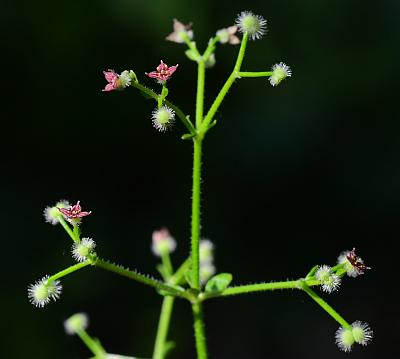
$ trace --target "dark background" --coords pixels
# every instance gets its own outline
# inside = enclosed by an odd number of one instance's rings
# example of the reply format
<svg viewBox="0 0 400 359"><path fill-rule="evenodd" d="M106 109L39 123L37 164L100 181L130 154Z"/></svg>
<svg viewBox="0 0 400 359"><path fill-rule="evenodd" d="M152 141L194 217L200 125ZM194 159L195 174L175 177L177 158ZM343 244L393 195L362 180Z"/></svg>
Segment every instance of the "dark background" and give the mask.
<svg viewBox="0 0 400 359"><path fill-rule="evenodd" d="M44 207L64 197L94 212L82 225L83 235L95 238L99 255L156 276L154 256L150 253L151 231L166 225L179 242L174 261L177 265L188 254L190 233L191 143L179 140L185 129L179 122L170 133L162 134L152 128L150 116L155 104L144 99L133 89L117 93L102 93L105 82L101 70L134 70L144 84L158 88L144 73L153 70L161 58L170 65L179 63L179 69L169 84L170 98L186 112L194 114L196 66L183 55L184 46L164 41L164 37L171 32L172 18L194 23L195 37L201 50L217 29L230 25L241 10L252 10L268 19L269 33L260 41L249 43L243 70L267 70L273 64L282 60L292 67L293 77L273 89L266 79L245 79L235 84L219 112L219 122L204 142L202 234L215 242L218 271L233 272L234 284L300 278L315 264L333 264L340 251L355 246L372 270L357 280L345 280L339 292L323 296L349 321L366 320L375 331L374 341L366 348L357 345L349 356L339 351L333 340L338 325L301 291L283 291L215 300L206 303L205 311L210 358L372 358L391 353L398 343L399 316L395 293L398 276L398 256L396 248L400 210L399 119L398 109L399 1L262 1L204 0L200 2L112 0L17 2L9 0L1 3L2 63L2 238L2 343L0 353L1 358L86 358L90 354L77 338L64 335L62 321L77 311L87 312L91 318L90 333L99 337L109 352L150 357L161 301L153 290L92 267L63 278L63 292L60 300L39 310L29 304L26 294L28 284L71 265L70 240L62 229L45 224L42 215ZM190 305L177 300L169 337L179 343L170 358L194 358ZM207 73L207 108L232 69L238 48L221 45L217 51L217 65Z"/></svg>

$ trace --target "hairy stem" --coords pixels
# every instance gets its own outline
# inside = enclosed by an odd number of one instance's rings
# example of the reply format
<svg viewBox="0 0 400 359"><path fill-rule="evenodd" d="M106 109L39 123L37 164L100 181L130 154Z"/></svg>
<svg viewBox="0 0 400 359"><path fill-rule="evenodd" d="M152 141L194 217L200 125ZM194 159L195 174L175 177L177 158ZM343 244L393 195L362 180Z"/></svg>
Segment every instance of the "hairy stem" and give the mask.
<svg viewBox="0 0 400 359"><path fill-rule="evenodd" d="M84 329L77 331L77 334L83 342L95 356L96 358L97 359L105 359L106 357L106 353L105 351L100 344L89 335Z"/></svg>
<svg viewBox="0 0 400 359"><path fill-rule="evenodd" d="M169 296L165 296L163 300L157 332L154 350L152 359L163 359L165 356L165 344L166 344L169 327L172 312L174 303L174 297Z"/></svg>
<svg viewBox="0 0 400 359"><path fill-rule="evenodd" d="M248 40L248 33L245 33L242 39L241 45L235 65L234 69L217 96L208 112L205 117L200 131L198 131L202 133L206 132L218 109L230 88L238 76L243 61Z"/></svg>
<svg viewBox="0 0 400 359"><path fill-rule="evenodd" d="M302 289L315 301L332 317L343 327L347 329L351 329L351 325L335 310L326 302L320 297L319 297L317 293L312 290L307 284L303 283Z"/></svg>
<svg viewBox="0 0 400 359"><path fill-rule="evenodd" d="M79 243L79 238L73 231L62 216L59 216L58 219L60 223L71 238L75 243Z"/></svg>
<svg viewBox="0 0 400 359"><path fill-rule="evenodd" d="M238 72L238 76L241 77L265 77L272 76L273 72L271 71L267 71L269 72Z"/></svg>
<svg viewBox="0 0 400 359"><path fill-rule="evenodd" d="M191 134L195 134L197 132L196 131L193 125L186 115L183 112L180 108L169 101L165 99L162 101L169 107L173 109L186 128L188 129ZM158 102L159 96L159 95L152 90L142 85L137 82L132 81L131 86L136 88L144 94L151 98L152 98Z"/></svg>
<svg viewBox="0 0 400 359"><path fill-rule="evenodd" d="M54 281L65 276L83 268L91 264L91 260L90 262L89 260L84 262L76 264L65 269L49 277L48 280L49 282Z"/></svg>
<svg viewBox="0 0 400 359"><path fill-rule="evenodd" d="M207 349L204 325L202 306L202 304L198 302L192 304L192 308L194 319L194 328L196 345L197 355L197 359L207 359Z"/></svg>
<svg viewBox="0 0 400 359"><path fill-rule="evenodd" d="M170 285L149 277L128 269L126 269L110 262L105 261L101 259L97 259L94 264L98 267L115 273L120 275L147 285L159 290L165 291L171 294L183 298L189 299L193 298L182 288Z"/></svg>

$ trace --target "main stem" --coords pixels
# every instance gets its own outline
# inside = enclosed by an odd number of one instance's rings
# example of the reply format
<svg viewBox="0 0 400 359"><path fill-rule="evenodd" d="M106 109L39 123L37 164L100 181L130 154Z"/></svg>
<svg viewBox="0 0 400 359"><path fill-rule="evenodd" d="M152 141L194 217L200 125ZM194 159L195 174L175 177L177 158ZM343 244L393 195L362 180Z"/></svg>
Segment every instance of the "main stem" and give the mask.
<svg viewBox="0 0 400 359"><path fill-rule="evenodd" d="M207 350L206 339L205 335L204 324L202 308L202 304L198 302L197 303L193 303L192 308L194 320L194 326L196 345L197 355L197 359L207 359Z"/></svg>
<svg viewBox="0 0 400 359"><path fill-rule="evenodd" d="M199 291L200 287L199 242L200 238L200 197L201 169L202 147L202 140L196 137L194 140L193 169L192 199L192 209L191 232L191 263L192 267L191 286Z"/></svg>
<svg viewBox="0 0 400 359"><path fill-rule="evenodd" d="M170 296L164 296L159 322L156 339L153 355L152 359L163 359L165 356L165 345L167 338L169 327L172 312L174 301L174 297Z"/></svg>

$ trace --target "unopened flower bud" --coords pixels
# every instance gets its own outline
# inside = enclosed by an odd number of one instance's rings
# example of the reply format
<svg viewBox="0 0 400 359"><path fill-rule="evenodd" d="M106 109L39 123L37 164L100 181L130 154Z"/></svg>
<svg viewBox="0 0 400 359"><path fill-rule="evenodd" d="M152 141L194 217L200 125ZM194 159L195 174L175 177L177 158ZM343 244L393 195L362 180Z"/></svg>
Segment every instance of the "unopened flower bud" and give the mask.
<svg viewBox="0 0 400 359"><path fill-rule="evenodd" d="M164 254L169 254L173 252L176 248L176 243L175 239L174 239L166 228L162 228L162 229L154 231L152 235L152 250L153 254L159 257L160 257Z"/></svg>
<svg viewBox="0 0 400 359"><path fill-rule="evenodd" d="M72 335L73 335L87 328L89 323L88 316L84 313L76 313L64 321L64 327L67 334Z"/></svg>
<svg viewBox="0 0 400 359"><path fill-rule="evenodd" d="M59 220L62 215L59 210L59 208L68 208L70 205L68 201L64 200L60 200L60 201L56 203L56 205L52 207L48 206L44 209L43 214L45 218L45 221L50 224L55 225L59 223Z"/></svg>
<svg viewBox="0 0 400 359"><path fill-rule="evenodd" d="M214 249L214 245L210 240L206 239L201 239L203 240L200 240L199 248L199 252L200 262L212 262L214 259L214 253L213 255Z"/></svg>

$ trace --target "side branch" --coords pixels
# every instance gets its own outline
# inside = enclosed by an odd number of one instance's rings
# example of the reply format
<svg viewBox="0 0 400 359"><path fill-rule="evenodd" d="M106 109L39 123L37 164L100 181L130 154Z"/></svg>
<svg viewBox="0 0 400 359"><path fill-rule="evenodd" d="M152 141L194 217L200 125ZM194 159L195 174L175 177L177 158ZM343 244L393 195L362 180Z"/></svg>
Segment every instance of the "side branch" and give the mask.
<svg viewBox="0 0 400 359"><path fill-rule="evenodd" d="M319 285L321 283L317 280L307 280L299 279L301 280L287 281L265 283L253 284L238 286L229 287L221 293L205 293L201 294L201 300L205 300L211 298L218 297L222 297L236 295L245 294L249 294L257 292L288 289L303 289L302 284L304 281L309 286Z"/></svg>
<svg viewBox="0 0 400 359"><path fill-rule="evenodd" d="M176 115L177 115L184 125L190 132L190 133L195 135L196 131L192 123L179 107L175 105L169 101L165 99L164 98L164 103L175 111ZM159 95L152 90L144 86L137 82L133 81L132 80L131 86L136 88L144 94L151 98L152 98L157 101L158 101L159 97Z"/></svg>
<svg viewBox="0 0 400 359"><path fill-rule="evenodd" d="M100 268L107 270L136 281L141 283L152 287L158 290L164 291L171 295L172 295L190 300L191 296L187 294L183 288L166 284L148 276L138 273L138 272L127 269L115 264L98 258L94 264L95 265Z"/></svg>

